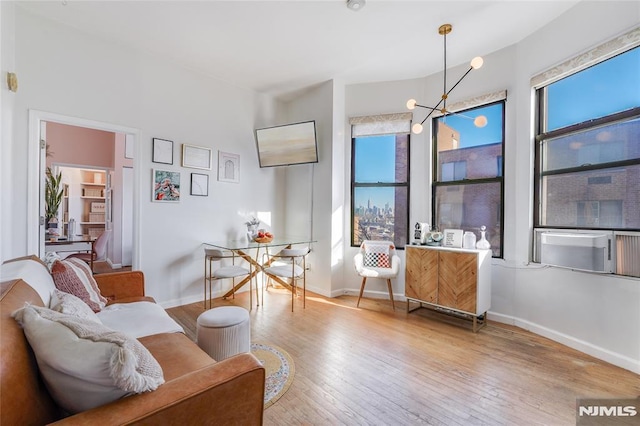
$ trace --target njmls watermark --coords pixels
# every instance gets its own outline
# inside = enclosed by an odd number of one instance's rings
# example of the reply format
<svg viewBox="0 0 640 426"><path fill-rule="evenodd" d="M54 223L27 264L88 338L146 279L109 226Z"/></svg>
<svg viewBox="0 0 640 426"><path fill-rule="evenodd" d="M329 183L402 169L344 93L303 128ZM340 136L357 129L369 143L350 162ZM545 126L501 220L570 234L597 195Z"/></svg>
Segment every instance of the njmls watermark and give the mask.
<svg viewBox="0 0 640 426"><path fill-rule="evenodd" d="M577 399L576 408L576 426L601 425L610 425L614 426L623 425L640 425L640 397L633 399L603 399L585 398Z"/></svg>

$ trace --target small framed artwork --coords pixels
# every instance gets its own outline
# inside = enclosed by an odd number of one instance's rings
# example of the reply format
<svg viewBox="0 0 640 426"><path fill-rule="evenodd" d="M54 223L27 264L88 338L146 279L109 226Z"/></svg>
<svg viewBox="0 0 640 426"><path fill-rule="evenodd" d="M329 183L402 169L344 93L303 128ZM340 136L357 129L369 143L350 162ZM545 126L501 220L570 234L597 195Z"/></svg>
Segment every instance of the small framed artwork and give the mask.
<svg viewBox="0 0 640 426"><path fill-rule="evenodd" d="M176 172L172 171L153 169L152 173L153 177L152 196L152 200L155 202L180 202L180 172Z"/></svg>
<svg viewBox="0 0 640 426"><path fill-rule="evenodd" d="M162 139L157 138L153 138L153 144L152 161L156 163L170 164L171 166L173 163L173 141Z"/></svg>
<svg viewBox="0 0 640 426"><path fill-rule="evenodd" d="M224 182L228 182L239 183L239 166L240 156L237 154L228 153L219 151L218 156L218 180Z"/></svg>
<svg viewBox="0 0 640 426"><path fill-rule="evenodd" d="M208 189L209 175L205 174L193 173L191 175L191 195L198 196L208 196Z"/></svg>
<svg viewBox="0 0 640 426"><path fill-rule="evenodd" d="M212 169L212 150L208 148L190 145L186 144L182 144L182 166L185 167L210 170Z"/></svg>
<svg viewBox="0 0 640 426"><path fill-rule="evenodd" d="M463 234L463 230L459 229L445 229L443 232L442 246L444 247L461 248L462 246Z"/></svg>

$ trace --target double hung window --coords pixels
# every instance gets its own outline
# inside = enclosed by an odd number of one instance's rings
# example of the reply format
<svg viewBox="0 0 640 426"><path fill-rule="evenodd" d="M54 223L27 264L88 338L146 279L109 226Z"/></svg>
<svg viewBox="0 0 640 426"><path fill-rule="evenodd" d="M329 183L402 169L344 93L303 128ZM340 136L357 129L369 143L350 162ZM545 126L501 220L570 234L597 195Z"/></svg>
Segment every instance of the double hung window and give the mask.
<svg viewBox="0 0 640 426"><path fill-rule="evenodd" d="M536 178L534 219L536 227L553 228L625 230L640 230L640 47L636 47L567 76L537 88Z"/></svg>
<svg viewBox="0 0 640 426"><path fill-rule="evenodd" d="M432 193L432 203L434 223L439 230L450 229L461 229L474 232L479 240L482 226L486 226L486 235L491 244L494 257L502 257L503 223L503 193L504 119L505 99L433 119L434 159L434 169ZM481 127L475 127L474 119L479 116L485 116L487 125Z"/></svg>
<svg viewBox="0 0 640 426"><path fill-rule="evenodd" d="M351 211L351 246L359 246L363 240L390 240L400 249L404 247L408 240L409 190L409 148L410 114L392 114L379 116L352 118Z"/></svg>

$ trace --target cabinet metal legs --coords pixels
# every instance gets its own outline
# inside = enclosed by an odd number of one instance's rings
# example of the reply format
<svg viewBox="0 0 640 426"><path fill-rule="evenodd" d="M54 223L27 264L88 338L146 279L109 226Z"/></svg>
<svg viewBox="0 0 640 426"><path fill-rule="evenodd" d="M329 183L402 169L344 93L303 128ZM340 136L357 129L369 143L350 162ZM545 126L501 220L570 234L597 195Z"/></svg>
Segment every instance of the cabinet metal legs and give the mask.
<svg viewBox="0 0 640 426"><path fill-rule="evenodd" d="M452 309L435 304L416 299L406 298L406 312L409 313L417 310L423 308L438 312L444 314L467 320L471 320L472 324L472 329L475 334L477 332L482 328L487 325L487 312L477 315ZM410 302L418 303L418 306L411 308Z"/></svg>

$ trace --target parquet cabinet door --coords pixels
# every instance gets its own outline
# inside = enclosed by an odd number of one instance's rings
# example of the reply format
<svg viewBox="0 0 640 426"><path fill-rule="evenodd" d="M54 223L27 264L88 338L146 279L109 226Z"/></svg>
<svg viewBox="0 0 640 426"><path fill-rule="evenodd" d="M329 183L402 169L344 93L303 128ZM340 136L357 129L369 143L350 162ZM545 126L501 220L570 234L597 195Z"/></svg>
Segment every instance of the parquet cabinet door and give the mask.
<svg viewBox="0 0 640 426"><path fill-rule="evenodd" d="M463 311L473 313L476 311L477 290L477 257L475 253L468 253L441 251L439 255L438 280L438 297L437 304L443 306L454 308Z"/></svg>
<svg viewBox="0 0 640 426"><path fill-rule="evenodd" d="M405 250L406 259L405 282L405 297L412 298L433 303L437 303L438 295L438 253L437 251L412 248L407 246Z"/></svg>

